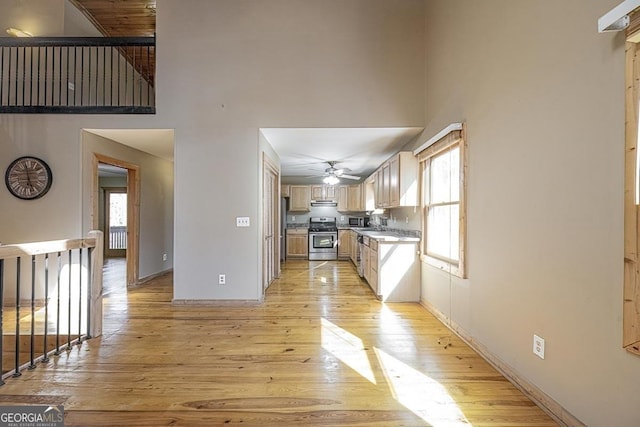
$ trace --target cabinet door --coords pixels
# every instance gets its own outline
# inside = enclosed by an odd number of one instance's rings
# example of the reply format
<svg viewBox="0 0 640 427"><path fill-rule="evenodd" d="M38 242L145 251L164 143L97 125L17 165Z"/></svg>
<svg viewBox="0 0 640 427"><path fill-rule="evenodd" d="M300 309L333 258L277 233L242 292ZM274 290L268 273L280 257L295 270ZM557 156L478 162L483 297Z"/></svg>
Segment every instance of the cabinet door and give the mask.
<svg viewBox="0 0 640 427"><path fill-rule="evenodd" d="M341 258L350 258L350 235L349 237L350 230L338 230L338 256Z"/></svg>
<svg viewBox="0 0 640 427"><path fill-rule="evenodd" d="M336 200L337 198L336 190L336 186L327 185L325 186L324 187L324 193L325 199L330 200Z"/></svg>
<svg viewBox="0 0 640 427"><path fill-rule="evenodd" d="M362 189L361 185L352 185L348 187L348 210L352 212L363 211L362 202Z"/></svg>
<svg viewBox="0 0 640 427"><path fill-rule="evenodd" d="M389 161L389 206L391 207L400 206L400 167L399 156L396 156Z"/></svg>
<svg viewBox="0 0 640 427"><path fill-rule="evenodd" d="M357 258L359 249L359 245L357 241L357 233L354 231L349 231L350 243L350 258L354 265L357 265Z"/></svg>
<svg viewBox="0 0 640 427"><path fill-rule="evenodd" d="M281 197L290 197L290 185L281 185Z"/></svg>
<svg viewBox="0 0 640 427"><path fill-rule="evenodd" d="M287 257L298 258L306 258L308 255L308 236L305 234L287 234Z"/></svg>
<svg viewBox="0 0 640 427"><path fill-rule="evenodd" d="M315 186L311 186L311 200L324 200L323 187L322 185L313 185Z"/></svg>
<svg viewBox="0 0 640 427"><path fill-rule="evenodd" d="M376 295L380 294L379 293L378 286L378 251L370 248L369 265L369 277L368 281L370 286Z"/></svg>
<svg viewBox="0 0 640 427"><path fill-rule="evenodd" d="M381 201L383 207L389 207L389 200L390 178L390 167L388 163L382 166L382 188Z"/></svg>
<svg viewBox="0 0 640 427"><path fill-rule="evenodd" d="M309 186L304 186L290 185L290 211L309 211L310 207L310 202L311 198L310 190Z"/></svg>
<svg viewBox="0 0 640 427"><path fill-rule="evenodd" d="M338 197L337 210L341 212L347 212L348 210L348 186L344 185L342 185L338 187Z"/></svg>

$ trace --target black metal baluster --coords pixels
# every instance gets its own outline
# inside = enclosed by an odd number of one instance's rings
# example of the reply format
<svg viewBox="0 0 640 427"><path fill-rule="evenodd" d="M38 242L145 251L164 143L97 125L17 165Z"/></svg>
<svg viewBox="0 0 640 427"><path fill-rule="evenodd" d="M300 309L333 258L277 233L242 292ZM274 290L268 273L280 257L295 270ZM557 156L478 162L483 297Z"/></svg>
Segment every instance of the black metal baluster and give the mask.
<svg viewBox="0 0 640 427"><path fill-rule="evenodd" d="M79 267L79 292L78 301L79 305L78 312L78 345L81 345L82 341L82 330L81 326L82 322L82 272L83 252L83 248L79 248L79 259L78 263Z"/></svg>
<svg viewBox="0 0 640 427"><path fill-rule="evenodd" d="M4 289L4 259L0 259L0 386L5 384L2 378L3 366L4 360L3 356L4 352L4 341L3 317L4 297L3 299Z"/></svg>
<svg viewBox="0 0 640 427"><path fill-rule="evenodd" d="M45 295L44 299L45 303L44 322L43 352L43 357L42 362L46 363L49 361L48 352L48 317L49 295L49 254L47 253L44 260L45 266Z"/></svg>
<svg viewBox="0 0 640 427"><path fill-rule="evenodd" d="M35 287L36 265L36 259L35 255L32 255L31 260L32 267L31 270L31 319L30 342L30 364L28 368L29 370L33 370L36 366L34 362L35 356L35 291Z"/></svg>
<svg viewBox="0 0 640 427"><path fill-rule="evenodd" d="M3 94L4 82L4 55L5 49L6 48L2 47L0 53L0 106L4 104L3 100L4 100Z"/></svg>
<svg viewBox="0 0 640 427"><path fill-rule="evenodd" d="M80 51L81 55L80 62L80 106L84 105L84 54L85 48L81 46Z"/></svg>
<svg viewBox="0 0 640 427"><path fill-rule="evenodd" d="M48 70L48 52L49 48L45 46L44 55L45 64L44 69L44 106L48 105L48 94L47 90Z"/></svg>
<svg viewBox="0 0 640 427"><path fill-rule="evenodd" d="M88 105L91 105L91 48L90 47L86 48L83 48L83 53L85 49L88 49ZM84 66L84 61L83 64ZM84 76L84 71L83 74Z"/></svg>
<svg viewBox="0 0 640 427"><path fill-rule="evenodd" d="M110 74L109 72L110 78L110 105L113 106L113 76L114 72L113 61L113 46L111 46L110 49Z"/></svg>
<svg viewBox="0 0 640 427"><path fill-rule="evenodd" d="M16 258L16 310L15 345L15 367L13 377L18 377L22 375L19 371L20 363L19 357L20 351L20 290L21 257Z"/></svg>
<svg viewBox="0 0 640 427"><path fill-rule="evenodd" d="M58 85L59 89L58 98L58 105L61 106L62 104L62 91L63 69L63 48L59 46L58 51L58 56L59 80Z"/></svg>
<svg viewBox="0 0 640 427"><path fill-rule="evenodd" d="M61 282L61 252L57 252L57 258L58 262L57 269L57 299L56 322L56 350L55 355L60 355L60 318L61 318L60 314Z"/></svg>
<svg viewBox="0 0 640 427"><path fill-rule="evenodd" d="M88 260L87 269L88 273L87 288L87 322L86 320L87 328L87 334L86 338L91 340L91 317L92 307L91 303L93 278L92 277L92 262L94 254L94 250L91 246L88 250Z"/></svg>
<svg viewBox="0 0 640 427"><path fill-rule="evenodd" d="M68 282L68 316L67 344L67 350L71 350L71 305L72 299L71 301L72 283L72 251L73 250L69 249L68 254L68 267L69 271Z"/></svg>
<svg viewBox="0 0 640 427"><path fill-rule="evenodd" d="M15 80L15 100L14 98L15 105L18 105L18 84L19 78L18 80L19 60L19 49L20 48L16 47L16 59Z"/></svg>
<svg viewBox="0 0 640 427"><path fill-rule="evenodd" d="M103 84L102 105L106 107L106 51L106 47L103 47L103 76L102 80Z"/></svg>

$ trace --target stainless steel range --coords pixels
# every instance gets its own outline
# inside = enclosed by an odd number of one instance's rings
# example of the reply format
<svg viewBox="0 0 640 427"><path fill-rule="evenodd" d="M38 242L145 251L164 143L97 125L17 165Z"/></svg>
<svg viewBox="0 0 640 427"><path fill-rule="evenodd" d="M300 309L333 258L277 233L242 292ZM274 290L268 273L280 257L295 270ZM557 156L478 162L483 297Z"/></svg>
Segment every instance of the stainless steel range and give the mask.
<svg viewBox="0 0 640 427"><path fill-rule="evenodd" d="M309 224L309 260L338 260L338 232L335 217L311 217Z"/></svg>

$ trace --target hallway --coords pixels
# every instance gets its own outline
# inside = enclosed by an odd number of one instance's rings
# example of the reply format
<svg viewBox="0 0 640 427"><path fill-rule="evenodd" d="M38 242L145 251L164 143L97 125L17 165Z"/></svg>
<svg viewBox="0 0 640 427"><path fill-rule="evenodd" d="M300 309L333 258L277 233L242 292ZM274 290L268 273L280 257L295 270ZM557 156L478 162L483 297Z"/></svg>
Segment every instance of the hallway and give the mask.
<svg viewBox="0 0 640 427"><path fill-rule="evenodd" d="M216 307L172 305L172 275L165 275L127 293L111 292L104 299L104 335L51 360L47 366L24 372L22 378L10 379L0 389L0 404L64 404L67 425L119 425L136 426L183 425L282 425L455 426L556 426L548 416L418 304L382 304L375 299L349 262L285 262L282 277L271 284L264 304L222 304ZM442 341L452 343L446 350Z"/></svg>

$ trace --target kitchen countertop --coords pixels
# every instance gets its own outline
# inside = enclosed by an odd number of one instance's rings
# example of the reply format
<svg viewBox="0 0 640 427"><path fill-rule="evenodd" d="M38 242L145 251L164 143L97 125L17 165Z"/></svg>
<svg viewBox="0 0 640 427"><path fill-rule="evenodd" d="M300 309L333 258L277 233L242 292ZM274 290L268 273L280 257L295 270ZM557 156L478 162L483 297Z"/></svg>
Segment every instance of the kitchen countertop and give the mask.
<svg viewBox="0 0 640 427"><path fill-rule="evenodd" d="M351 228L357 233L383 243L388 242L396 243L407 242L411 243L420 241L420 237L405 234L401 232L385 230L375 230L367 228Z"/></svg>

